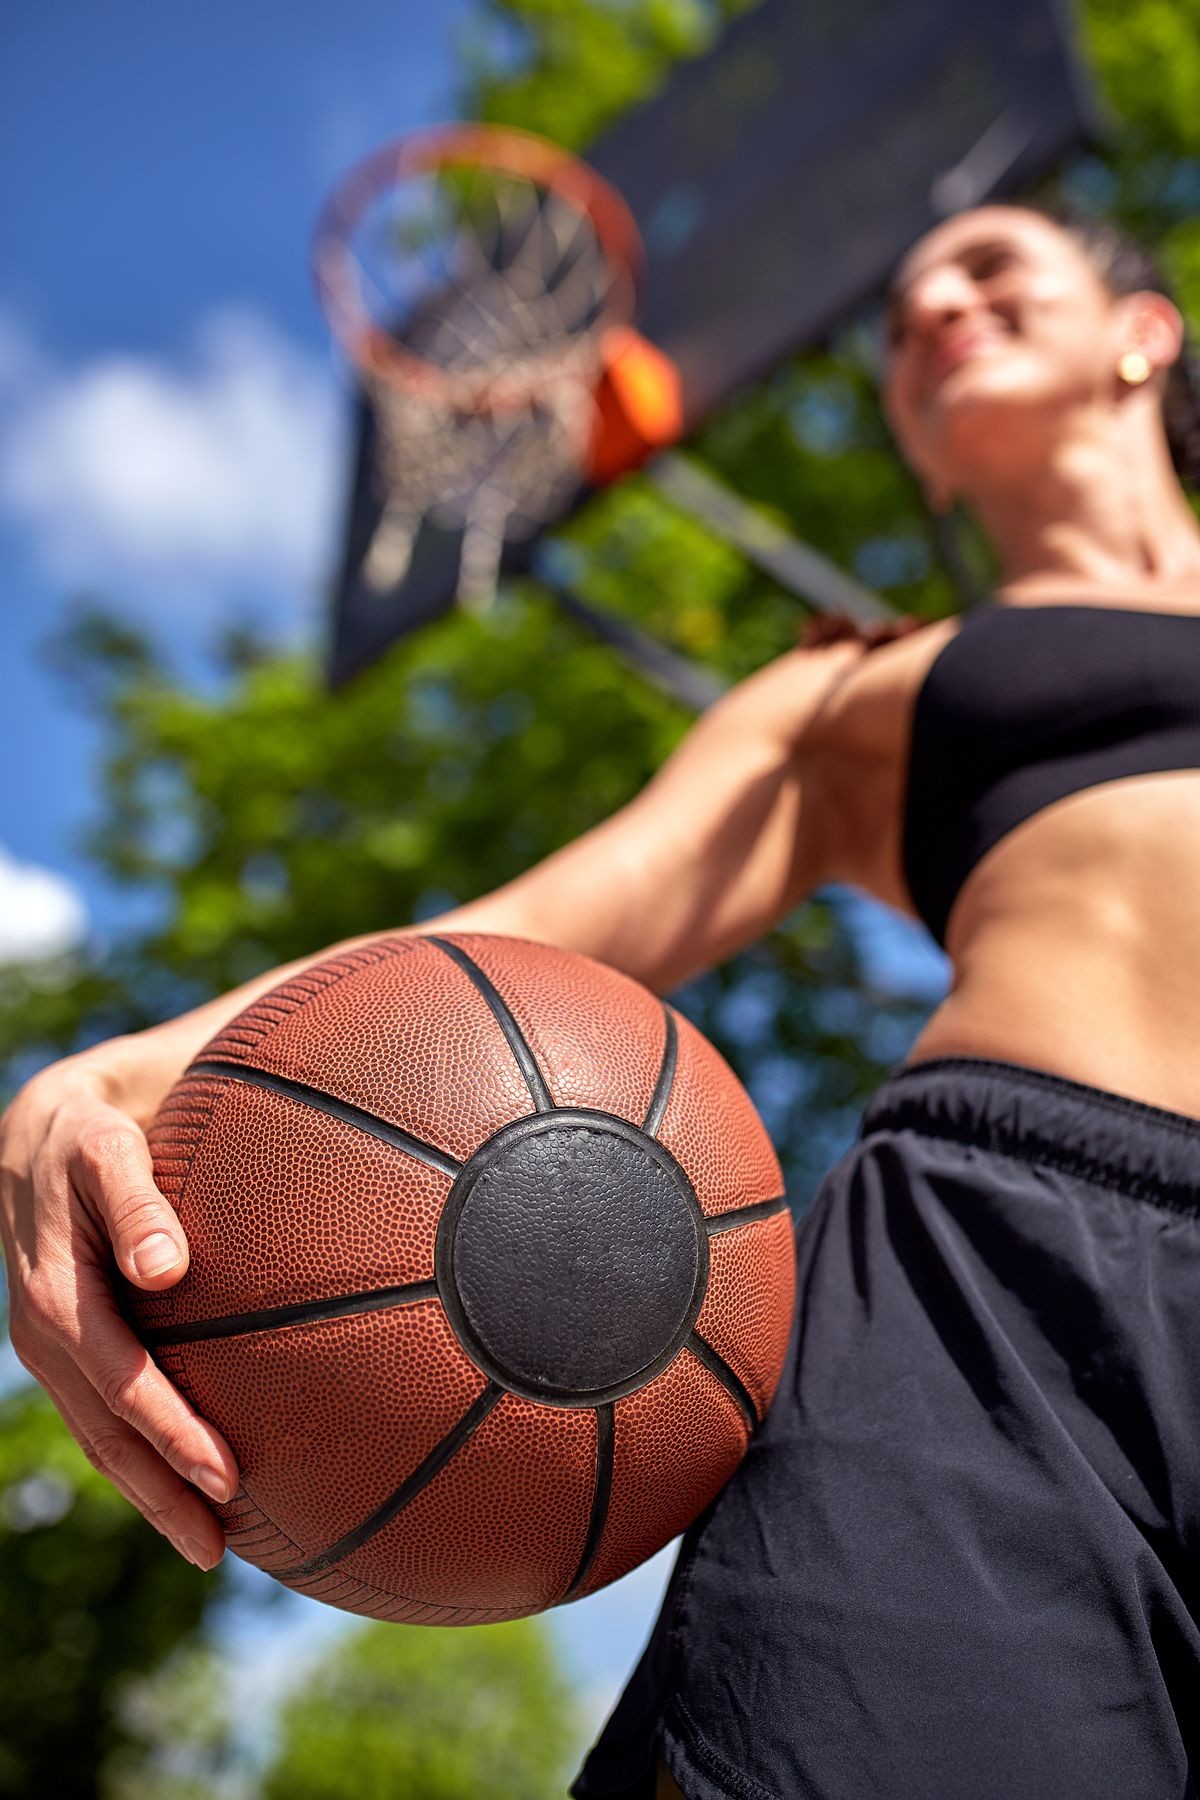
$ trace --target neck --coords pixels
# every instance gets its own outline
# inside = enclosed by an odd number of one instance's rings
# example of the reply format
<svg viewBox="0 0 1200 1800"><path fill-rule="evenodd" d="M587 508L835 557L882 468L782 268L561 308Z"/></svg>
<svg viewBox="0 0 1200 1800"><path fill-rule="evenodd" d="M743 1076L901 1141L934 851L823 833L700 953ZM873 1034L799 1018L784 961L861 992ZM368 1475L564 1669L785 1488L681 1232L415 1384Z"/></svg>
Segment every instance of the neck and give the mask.
<svg viewBox="0 0 1200 1800"><path fill-rule="evenodd" d="M1172 466L1156 403L1148 394L1137 416L1130 416L1138 396L1130 396L1125 419L1094 422L1090 430L1054 447L1044 459L1025 457L1011 480L997 479L993 470L978 494L964 494L998 552L1002 590L1012 597L1048 589L1149 590L1200 582L1200 529Z"/></svg>

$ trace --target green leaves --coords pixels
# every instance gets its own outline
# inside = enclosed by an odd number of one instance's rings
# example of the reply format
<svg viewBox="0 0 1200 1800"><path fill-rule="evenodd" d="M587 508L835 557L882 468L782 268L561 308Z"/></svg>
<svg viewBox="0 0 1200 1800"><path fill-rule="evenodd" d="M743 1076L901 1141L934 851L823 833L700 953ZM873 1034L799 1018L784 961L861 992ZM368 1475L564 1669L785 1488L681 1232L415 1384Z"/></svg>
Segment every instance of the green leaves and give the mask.
<svg viewBox="0 0 1200 1800"><path fill-rule="evenodd" d="M1195 0L1090 0L1081 10L1081 28L1091 66L1121 128L1132 136L1138 154L1164 152L1171 157L1200 155L1200 7Z"/></svg>
<svg viewBox="0 0 1200 1800"><path fill-rule="evenodd" d="M460 1800L469 1795L487 1795L490 1800L560 1800L583 1746L574 1693L555 1660L547 1627L541 1621L519 1621L499 1625L451 1628L372 1625L354 1632L305 1680L303 1693L284 1709L279 1754L266 1775L262 1800L338 1800L352 1791L364 1800L389 1800L405 1794L425 1800Z"/></svg>
<svg viewBox="0 0 1200 1800"><path fill-rule="evenodd" d="M0 1686L0 1796L93 1794L100 1762L127 1739L115 1709L116 1692L125 1680L153 1668L172 1646L195 1635L207 1597L204 1576L164 1546L137 1511L88 1463L42 1391L25 1388L0 1400L0 1612L4 1620L4 1679Z"/></svg>

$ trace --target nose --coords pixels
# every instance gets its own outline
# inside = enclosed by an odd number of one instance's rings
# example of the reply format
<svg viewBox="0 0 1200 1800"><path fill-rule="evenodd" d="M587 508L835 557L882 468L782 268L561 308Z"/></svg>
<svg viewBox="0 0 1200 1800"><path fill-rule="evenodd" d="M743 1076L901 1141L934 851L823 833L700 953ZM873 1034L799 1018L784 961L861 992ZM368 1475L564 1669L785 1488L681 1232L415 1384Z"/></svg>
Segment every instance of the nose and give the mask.
<svg viewBox="0 0 1200 1800"><path fill-rule="evenodd" d="M964 270L953 265L942 265L916 278L909 287L904 305L910 325L919 333L925 334L932 328L942 328L948 322L970 311L976 297L974 282Z"/></svg>

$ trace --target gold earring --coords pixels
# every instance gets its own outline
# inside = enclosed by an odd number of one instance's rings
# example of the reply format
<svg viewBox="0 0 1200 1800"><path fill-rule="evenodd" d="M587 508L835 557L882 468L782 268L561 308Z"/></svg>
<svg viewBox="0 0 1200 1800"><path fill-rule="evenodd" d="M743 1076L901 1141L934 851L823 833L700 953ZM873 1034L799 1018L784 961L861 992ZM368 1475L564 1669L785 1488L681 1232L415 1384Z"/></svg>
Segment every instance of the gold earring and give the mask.
<svg viewBox="0 0 1200 1800"><path fill-rule="evenodd" d="M1123 353L1118 362L1117 371L1121 378L1132 385L1140 384L1148 378L1152 371L1150 361L1142 350L1130 349Z"/></svg>

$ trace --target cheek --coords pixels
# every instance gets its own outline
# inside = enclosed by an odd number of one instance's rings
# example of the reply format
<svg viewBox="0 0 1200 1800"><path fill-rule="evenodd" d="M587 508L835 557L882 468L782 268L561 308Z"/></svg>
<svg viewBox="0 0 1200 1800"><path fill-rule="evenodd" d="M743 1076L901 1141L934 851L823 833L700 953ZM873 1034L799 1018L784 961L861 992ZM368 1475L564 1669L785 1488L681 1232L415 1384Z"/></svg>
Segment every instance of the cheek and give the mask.
<svg viewBox="0 0 1200 1800"><path fill-rule="evenodd" d="M981 354L950 373L927 398L922 395L915 368L898 360L883 391L884 414L907 463L918 468L938 459L952 434L958 444L960 429L986 429L1026 412L1049 413L1090 401L1104 392L1111 374L1105 341L1075 314L1047 315L1028 320L993 353Z"/></svg>
<svg viewBox="0 0 1200 1800"><path fill-rule="evenodd" d="M1058 320L1048 318L1014 342L983 376L982 389L1050 407L1088 401L1102 391L1109 378L1106 347L1075 319Z"/></svg>
<svg viewBox="0 0 1200 1800"><path fill-rule="evenodd" d="M1091 395L1111 389L1115 359L1107 333L1097 325L1082 329L1077 321L1056 332L1054 344L1047 347L1047 360L1059 364L1059 382L1064 391Z"/></svg>
<svg viewBox="0 0 1200 1800"><path fill-rule="evenodd" d="M1112 362L1109 316L1098 309L1092 297L1048 278L1045 282L1033 285L1025 297L1013 346L1021 352L1016 365L1029 385L1048 395L1075 397L1093 392L1110 378Z"/></svg>

